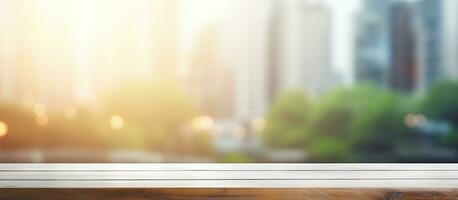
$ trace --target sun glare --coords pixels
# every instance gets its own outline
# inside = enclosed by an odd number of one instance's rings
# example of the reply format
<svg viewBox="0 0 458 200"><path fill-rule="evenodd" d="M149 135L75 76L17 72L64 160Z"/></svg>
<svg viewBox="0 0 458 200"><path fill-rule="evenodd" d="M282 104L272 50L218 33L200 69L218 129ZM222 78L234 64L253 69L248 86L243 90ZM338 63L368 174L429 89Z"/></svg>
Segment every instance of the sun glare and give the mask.
<svg viewBox="0 0 458 200"><path fill-rule="evenodd" d="M74 92L78 101L88 102L95 96L94 87L103 87L126 76L148 76L153 65L155 52L160 48L164 50L165 46L154 46L159 41L153 41L156 33L166 35L169 28L177 24L172 23L175 19L163 19L161 13L164 9L160 5L169 1L162 1L158 7L156 1L144 0L99 0L95 1L85 0L1 0L1 12L0 21L2 31L0 35L0 62L10 62L25 78L25 83L34 87L23 89L27 96L34 96L35 90L39 93L45 93L60 88L65 91L59 92L58 98L72 96ZM78 83L72 83L72 79L78 79ZM50 102L43 102L46 106ZM37 99L31 99L32 103Z"/></svg>
<svg viewBox="0 0 458 200"><path fill-rule="evenodd" d="M2 121L0 121L0 138L5 136L8 132L8 127L6 123Z"/></svg>

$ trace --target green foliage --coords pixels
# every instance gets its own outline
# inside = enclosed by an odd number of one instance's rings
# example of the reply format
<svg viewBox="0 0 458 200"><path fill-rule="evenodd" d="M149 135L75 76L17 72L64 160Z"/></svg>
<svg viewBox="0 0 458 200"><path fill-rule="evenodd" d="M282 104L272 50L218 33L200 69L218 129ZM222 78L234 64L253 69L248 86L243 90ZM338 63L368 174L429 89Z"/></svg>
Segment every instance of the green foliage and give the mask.
<svg viewBox="0 0 458 200"><path fill-rule="evenodd" d="M419 99L369 85L359 85L355 87L335 89L311 101L304 92L294 90L283 93L275 100L266 117L266 122L262 135L263 143L270 148L303 148L310 157L311 162L345 162L378 161L382 158L388 161L395 161L395 155L400 147L410 148L420 144L417 129L406 127L404 117L409 113L418 113L425 114L429 121L445 121L451 123L453 130L448 134L438 137L438 142L432 144L455 149L458 145L458 82L441 82L432 87ZM192 104L177 85L165 82L128 81L129 83L111 91L105 99L103 113L94 113L84 108L79 107L77 116L73 119L66 118L62 112L52 111L48 112L49 124L42 128L36 124L34 114L31 109L9 105L0 105L0 120L8 125L8 134L0 139L1 149L42 147L51 148L69 147L82 148L131 148L164 151L176 153L212 154L211 134L204 132L191 133L187 125L196 112ZM244 154L233 153L223 158L222 162L253 162L257 160ZM114 130L110 125L109 121L112 115L120 115L126 121L120 130Z"/></svg>
<svg viewBox="0 0 458 200"><path fill-rule="evenodd" d="M284 148L299 147L305 148L313 161L323 162L332 161L336 162L343 161L349 161L357 158L359 153L368 153L392 155L398 146L407 143L410 130L404 124L403 118L407 112L405 104L408 99L398 94L369 85L362 85L349 89L338 89L331 91L314 102L308 101L304 94L297 92L292 92L282 95L274 104L268 115L264 139L271 146Z"/></svg>
<svg viewBox="0 0 458 200"><path fill-rule="evenodd" d="M411 130L406 127L404 123L404 117L407 113L403 104L404 99L398 95L389 91L372 89L372 91L368 91L367 95L364 101L356 111L352 120L351 129L351 141L358 152L365 151L368 153L388 153L392 154L398 145L404 143L408 140L408 134Z"/></svg>
<svg viewBox="0 0 458 200"><path fill-rule="evenodd" d="M440 143L444 146L449 147L454 149L458 149L458 130L455 130L450 133L442 137Z"/></svg>
<svg viewBox="0 0 458 200"><path fill-rule="evenodd" d="M310 126L312 129L311 133L313 139L317 137L323 137L325 136L338 138L343 139L347 137L351 118L353 113L353 103L351 102L353 99L348 91L343 89L339 89L333 91L329 93L318 101L313 106L314 109L312 114Z"/></svg>
<svg viewBox="0 0 458 200"><path fill-rule="evenodd" d="M299 91L289 91L280 95L278 99L274 103L269 112L266 119L266 126L263 132L263 138L264 142L267 146L276 148L295 147L301 147L305 142L307 134L307 129L309 110L309 101L303 92Z"/></svg>
<svg viewBox="0 0 458 200"><path fill-rule="evenodd" d="M315 140L310 146L308 153L311 155L314 162L348 162L352 160L351 155L352 157L351 150L349 144L343 141L333 137L320 137Z"/></svg>
<svg viewBox="0 0 458 200"><path fill-rule="evenodd" d="M428 117L440 120L443 120L452 123L456 127L458 127L458 82L454 81L448 81L446 82L440 82L434 85L430 88L425 96L423 101L421 107Z"/></svg>
<svg viewBox="0 0 458 200"><path fill-rule="evenodd" d="M251 163L256 162L256 160L250 156L246 155L247 154L235 153L234 153L226 155L223 159L222 162L227 163Z"/></svg>

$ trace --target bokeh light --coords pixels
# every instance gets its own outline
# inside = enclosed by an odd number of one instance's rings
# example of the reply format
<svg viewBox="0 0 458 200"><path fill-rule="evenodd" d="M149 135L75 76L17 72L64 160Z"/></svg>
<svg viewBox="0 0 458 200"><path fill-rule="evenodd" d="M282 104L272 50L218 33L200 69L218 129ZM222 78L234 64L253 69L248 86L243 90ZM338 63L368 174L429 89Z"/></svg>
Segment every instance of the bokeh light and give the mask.
<svg viewBox="0 0 458 200"><path fill-rule="evenodd" d="M422 126L426 124L427 122L427 117L423 114L420 114L416 115L416 117L417 125Z"/></svg>
<svg viewBox="0 0 458 200"><path fill-rule="evenodd" d="M424 126L427 122L427 117L423 114L415 114L409 113L411 114L407 114L404 118L404 121L406 125L406 126L411 127Z"/></svg>
<svg viewBox="0 0 458 200"><path fill-rule="evenodd" d="M404 121L406 125L406 126L411 127L415 126L416 122L416 119L414 114L408 114L404 117Z"/></svg>
<svg viewBox="0 0 458 200"><path fill-rule="evenodd" d="M125 123L123 118L122 117L118 115L113 115L115 116L112 116L110 120L110 124L111 128L115 130L119 130L123 128L124 127L124 123Z"/></svg>
<svg viewBox="0 0 458 200"><path fill-rule="evenodd" d="M6 123L2 121L0 121L0 137L4 137L8 132L8 127Z"/></svg>
<svg viewBox="0 0 458 200"><path fill-rule="evenodd" d="M213 128L214 124L214 120L209 116L201 116L194 118L192 121L192 126L195 131L209 131Z"/></svg>
<svg viewBox="0 0 458 200"><path fill-rule="evenodd" d="M77 114L77 111L75 107L73 106L67 106L64 110L64 114L66 118L71 119L72 119L76 118Z"/></svg>
<svg viewBox="0 0 458 200"><path fill-rule="evenodd" d="M40 115L36 115L35 120L36 124L41 127L44 127L48 125L49 121L48 116L45 114L38 114Z"/></svg>

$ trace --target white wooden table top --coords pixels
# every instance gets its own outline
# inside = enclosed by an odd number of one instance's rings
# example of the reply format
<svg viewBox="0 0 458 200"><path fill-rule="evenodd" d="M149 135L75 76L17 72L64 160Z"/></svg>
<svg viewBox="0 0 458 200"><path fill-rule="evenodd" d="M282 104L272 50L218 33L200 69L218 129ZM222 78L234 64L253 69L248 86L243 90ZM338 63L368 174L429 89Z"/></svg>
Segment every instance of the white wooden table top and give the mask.
<svg viewBox="0 0 458 200"><path fill-rule="evenodd" d="M458 164L207 164L200 164L0 164L0 188L458 188Z"/></svg>

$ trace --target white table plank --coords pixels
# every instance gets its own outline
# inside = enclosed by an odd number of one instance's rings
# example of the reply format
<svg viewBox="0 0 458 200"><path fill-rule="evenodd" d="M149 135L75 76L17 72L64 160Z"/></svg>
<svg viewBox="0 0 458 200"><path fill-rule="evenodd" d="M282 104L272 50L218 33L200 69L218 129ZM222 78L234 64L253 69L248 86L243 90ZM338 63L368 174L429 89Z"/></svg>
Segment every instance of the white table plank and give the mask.
<svg viewBox="0 0 458 200"><path fill-rule="evenodd" d="M261 171L265 170L270 171L312 170L333 171L353 171L357 170L392 171L404 171L419 170L426 171L430 170L435 171L458 171L458 164L376 164L378 163L370 164L216 164L210 163L188 164L177 163L163 164L46 164L38 163L36 164L30 163L28 164L0 164L0 171L7 170L49 170L53 171L64 170L80 170L84 171L91 170L100 170L104 171L115 170L129 171L148 170L152 171L156 170L161 171L194 171L199 170L222 171L230 170L233 171L241 170L246 171L252 170L257 171Z"/></svg>
<svg viewBox="0 0 458 200"><path fill-rule="evenodd" d="M112 188L223 188L301 188L305 187L330 188L452 188L458 188L458 164L453 164L0 164L0 188Z"/></svg>
<svg viewBox="0 0 458 200"><path fill-rule="evenodd" d="M458 171L256 171L258 172L250 171L53 171L43 171L39 172L29 171L23 171L21 172L15 171L13 172L0 172L0 180L47 180L45 179L59 180L147 180L221 180L219 179L230 180L250 179L257 180L277 180L322 179L411 179L458 179Z"/></svg>

